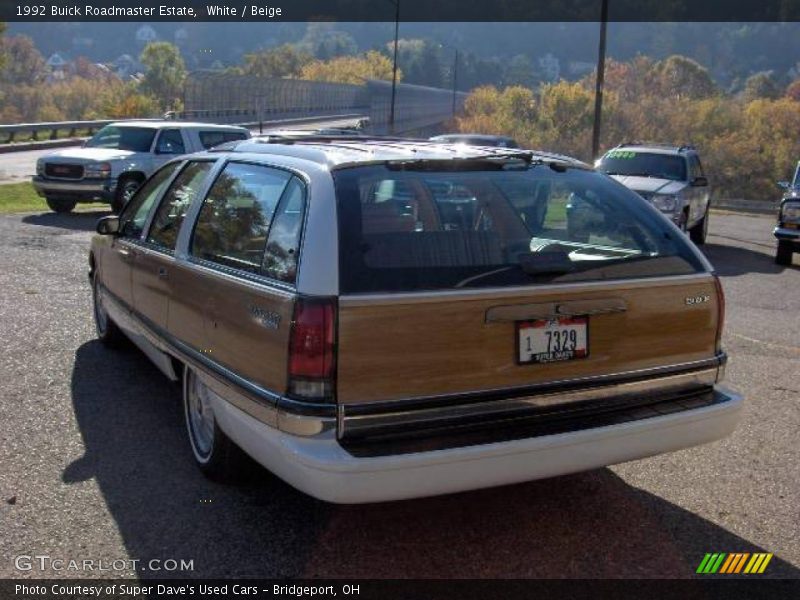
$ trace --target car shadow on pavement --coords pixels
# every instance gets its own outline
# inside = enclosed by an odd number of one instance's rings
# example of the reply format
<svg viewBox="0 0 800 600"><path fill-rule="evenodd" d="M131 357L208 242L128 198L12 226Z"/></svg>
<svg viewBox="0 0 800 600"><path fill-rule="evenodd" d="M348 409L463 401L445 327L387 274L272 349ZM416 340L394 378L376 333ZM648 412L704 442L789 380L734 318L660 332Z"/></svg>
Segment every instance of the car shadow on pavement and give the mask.
<svg viewBox="0 0 800 600"><path fill-rule="evenodd" d="M690 578L706 552L769 552L717 525L655 495L633 487L607 469L505 487L424 499L358 506L337 506L311 499L260 469L242 486L222 485L207 481L193 465L185 435L178 387L161 375L137 349L110 351L94 340L77 349L71 383L74 410L86 453L67 467L61 477L67 485L94 477L130 556L145 566L153 559L193 560L193 570L188 572L141 571L140 578L186 577L489 578L637 578ZM799 570L775 556L766 575L800 578Z"/></svg>
<svg viewBox="0 0 800 600"><path fill-rule="evenodd" d="M112 214L109 210L99 209L96 210L75 212L64 214L52 212L23 216L22 221L27 224L66 229L78 231L95 231L97 222L102 217L108 216Z"/></svg>
<svg viewBox="0 0 800 600"><path fill-rule="evenodd" d="M796 266L788 267L776 264L774 260L774 248L769 254L767 250L758 251L745 248L713 243L707 243L701 247L702 251L720 275L727 276L737 276L752 273L779 274L786 269L797 268Z"/></svg>

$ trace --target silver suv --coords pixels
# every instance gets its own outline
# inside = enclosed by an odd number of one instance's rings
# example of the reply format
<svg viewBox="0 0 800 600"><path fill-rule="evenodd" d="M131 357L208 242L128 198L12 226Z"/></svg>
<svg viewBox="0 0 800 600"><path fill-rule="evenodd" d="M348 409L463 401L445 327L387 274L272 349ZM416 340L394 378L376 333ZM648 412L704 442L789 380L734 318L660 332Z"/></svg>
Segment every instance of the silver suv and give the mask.
<svg viewBox="0 0 800 600"><path fill-rule="evenodd" d="M688 232L693 242L699 245L704 243L707 236L710 193L707 179L705 175L696 148L688 145L678 146L653 143L624 143L607 152L596 164L597 168L639 194L659 210L682 230Z"/></svg>
<svg viewBox="0 0 800 600"><path fill-rule="evenodd" d="M38 159L32 183L38 194L46 199L48 206L58 213L70 212L78 202L91 202L98 201L110 203L114 212L119 212L142 183L159 167L176 156L206 150L222 143L250 138L249 130L237 126L168 121L125 121L110 124L100 130L80 148L71 148L55 152Z"/></svg>

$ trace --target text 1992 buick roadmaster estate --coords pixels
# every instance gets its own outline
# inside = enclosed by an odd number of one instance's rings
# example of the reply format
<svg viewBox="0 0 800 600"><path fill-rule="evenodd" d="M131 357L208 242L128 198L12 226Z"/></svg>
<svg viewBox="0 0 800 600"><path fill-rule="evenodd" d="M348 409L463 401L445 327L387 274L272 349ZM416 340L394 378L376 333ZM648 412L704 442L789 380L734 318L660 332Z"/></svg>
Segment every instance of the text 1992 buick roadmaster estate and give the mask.
<svg viewBox="0 0 800 600"><path fill-rule="evenodd" d="M239 449L300 490L333 502L368 502L446 493L541 478L598 467L716 440L734 430L743 398L720 386L726 358L719 345L725 307L721 287L709 264L675 227L636 194L580 162L554 155L406 140L339 138L238 142L168 163L139 190L121 215L100 220L90 257L98 335L111 345L125 332L170 378L183 381L185 420L194 459L208 475L223 475ZM582 210L566 210L578 197Z"/></svg>

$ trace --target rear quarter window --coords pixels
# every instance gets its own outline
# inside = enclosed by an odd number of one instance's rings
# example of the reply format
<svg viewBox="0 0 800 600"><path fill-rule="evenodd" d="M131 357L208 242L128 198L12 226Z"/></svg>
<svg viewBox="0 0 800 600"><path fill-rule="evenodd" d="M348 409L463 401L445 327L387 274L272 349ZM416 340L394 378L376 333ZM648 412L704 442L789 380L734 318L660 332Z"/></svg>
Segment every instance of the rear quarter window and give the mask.
<svg viewBox="0 0 800 600"><path fill-rule="evenodd" d="M305 208L305 186L297 177L288 172L260 165L229 163L212 186L202 205L193 234L190 252L192 256L221 266L266 276L287 283L293 283L295 279L301 229Z"/></svg>

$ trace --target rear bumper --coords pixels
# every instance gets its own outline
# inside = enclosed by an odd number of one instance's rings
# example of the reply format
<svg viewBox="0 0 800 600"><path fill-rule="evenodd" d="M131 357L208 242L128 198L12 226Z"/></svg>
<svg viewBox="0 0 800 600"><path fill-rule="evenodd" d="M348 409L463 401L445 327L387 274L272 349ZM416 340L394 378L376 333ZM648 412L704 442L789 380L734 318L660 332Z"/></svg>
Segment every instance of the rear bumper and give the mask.
<svg viewBox="0 0 800 600"><path fill-rule="evenodd" d="M449 493L515 483L587 470L672 451L717 440L731 433L739 420L743 399L739 394L718 386L714 388L715 401L711 405L608 426L504 442L396 455L360 458L348 453L336 440L333 432L313 437L294 436L265 425L219 397L214 398L215 415L221 428L257 461L293 486L319 499L340 503L361 503L395 500Z"/></svg>
<svg viewBox="0 0 800 600"><path fill-rule="evenodd" d="M39 196L51 196L75 198L79 201L90 201L98 199L109 202L113 199L116 189L117 179L83 180L68 181L64 180L55 180L35 175L32 179L32 184Z"/></svg>

